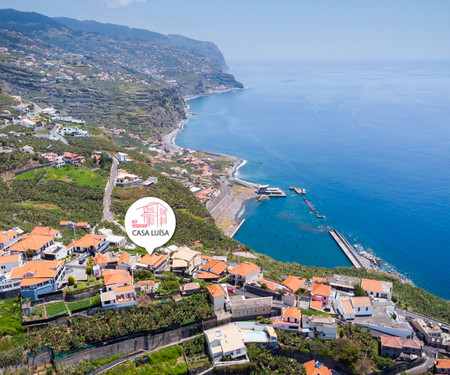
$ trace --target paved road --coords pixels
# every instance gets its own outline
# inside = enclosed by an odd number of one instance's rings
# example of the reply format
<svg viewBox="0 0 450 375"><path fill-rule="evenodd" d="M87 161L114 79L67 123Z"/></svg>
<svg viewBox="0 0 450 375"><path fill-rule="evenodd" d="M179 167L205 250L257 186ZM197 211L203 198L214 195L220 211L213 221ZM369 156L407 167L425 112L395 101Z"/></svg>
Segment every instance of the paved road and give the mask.
<svg viewBox="0 0 450 375"><path fill-rule="evenodd" d="M424 373L428 370L432 368L434 364L434 358L430 357L428 357L426 362L423 364L412 368L406 371L407 374L414 374L419 375Z"/></svg>
<svg viewBox="0 0 450 375"><path fill-rule="evenodd" d="M58 133L58 132L61 127L61 125L60 124L56 124L52 129L51 132L51 136L54 137L56 136L61 142L67 145L68 143L68 141L62 136Z"/></svg>
<svg viewBox="0 0 450 375"><path fill-rule="evenodd" d="M219 195L218 195L208 202L207 207L210 213L212 214L214 210L216 210L219 205L226 199L229 193L228 181L224 178L220 177L215 181L220 185L220 191Z"/></svg>
<svg viewBox="0 0 450 375"><path fill-rule="evenodd" d="M118 168L118 161L116 157L111 154L107 154L113 159L110 175L105 191L103 202L103 214L102 221L114 222L114 214L110 211L111 203L111 197L113 189L116 183L117 172Z"/></svg>
<svg viewBox="0 0 450 375"><path fill-rule="evenodd" d="M411 318L420 319L425 319L437 325L441 326L441 328L446 329L444 330L450 331L450 324L431 318L423 315L396 307L396 311L397 315L399 315Z"/></svg>

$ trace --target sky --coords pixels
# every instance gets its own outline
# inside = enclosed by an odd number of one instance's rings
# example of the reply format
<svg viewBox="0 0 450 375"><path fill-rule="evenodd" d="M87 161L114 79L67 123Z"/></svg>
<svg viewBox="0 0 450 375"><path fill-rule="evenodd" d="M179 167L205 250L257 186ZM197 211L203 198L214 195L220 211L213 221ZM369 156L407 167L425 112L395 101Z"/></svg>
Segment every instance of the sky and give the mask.
<svg viewBox="0 0 450 375"><path fill-rule="evenodd" d="M75 0L0 0L0 8L11 8L23 11L34 11L52 17L61 16L112 23L147 29L165 34L179 34L196 39L212 41L221 49L227 61L264 60L321 60L356 59L450 59L450 0L297 0L225 0Z"/></svg>

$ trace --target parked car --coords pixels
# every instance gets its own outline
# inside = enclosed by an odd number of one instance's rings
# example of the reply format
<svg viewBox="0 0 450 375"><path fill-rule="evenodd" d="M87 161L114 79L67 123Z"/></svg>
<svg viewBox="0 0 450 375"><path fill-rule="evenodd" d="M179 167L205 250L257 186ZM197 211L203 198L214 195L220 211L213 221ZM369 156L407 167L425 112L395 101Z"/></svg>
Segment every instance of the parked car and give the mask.
<svg viewBox="0 0 450 375"><path fill-rule="evenodd" d="M227 291L230 293L235 293L235 289L231 287L227 287Z"/></svg>

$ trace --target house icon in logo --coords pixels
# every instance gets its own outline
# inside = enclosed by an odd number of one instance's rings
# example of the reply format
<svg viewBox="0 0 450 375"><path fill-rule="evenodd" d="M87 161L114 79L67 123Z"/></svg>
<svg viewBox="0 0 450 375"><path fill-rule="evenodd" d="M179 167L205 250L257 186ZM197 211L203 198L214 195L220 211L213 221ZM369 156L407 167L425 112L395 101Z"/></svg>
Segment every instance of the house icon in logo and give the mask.
<svg viewBox="0 0 450 375"><path fill-rule="evenodd" d="M159 227L167 224L167 208L163 205L157 202L153 202L138 208L138 210L142 209L143 211L142 215L144 223L141 227L149 227L154 226Z"/></svg>

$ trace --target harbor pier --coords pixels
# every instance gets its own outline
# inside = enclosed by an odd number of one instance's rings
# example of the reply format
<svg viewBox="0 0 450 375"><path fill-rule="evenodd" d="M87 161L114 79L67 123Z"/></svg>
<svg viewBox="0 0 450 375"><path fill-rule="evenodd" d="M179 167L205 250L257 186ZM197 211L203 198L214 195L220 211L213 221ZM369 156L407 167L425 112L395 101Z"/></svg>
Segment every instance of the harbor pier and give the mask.
<svg viewBox="0 0 450 375"><path fill-rule="evenodd" d="M360 257L356 252L355 250L345 238L345 237L335 230L329 230L329 233L353 265L356 268L361 268L365 267L362 262L361 263Z"/></svg>

